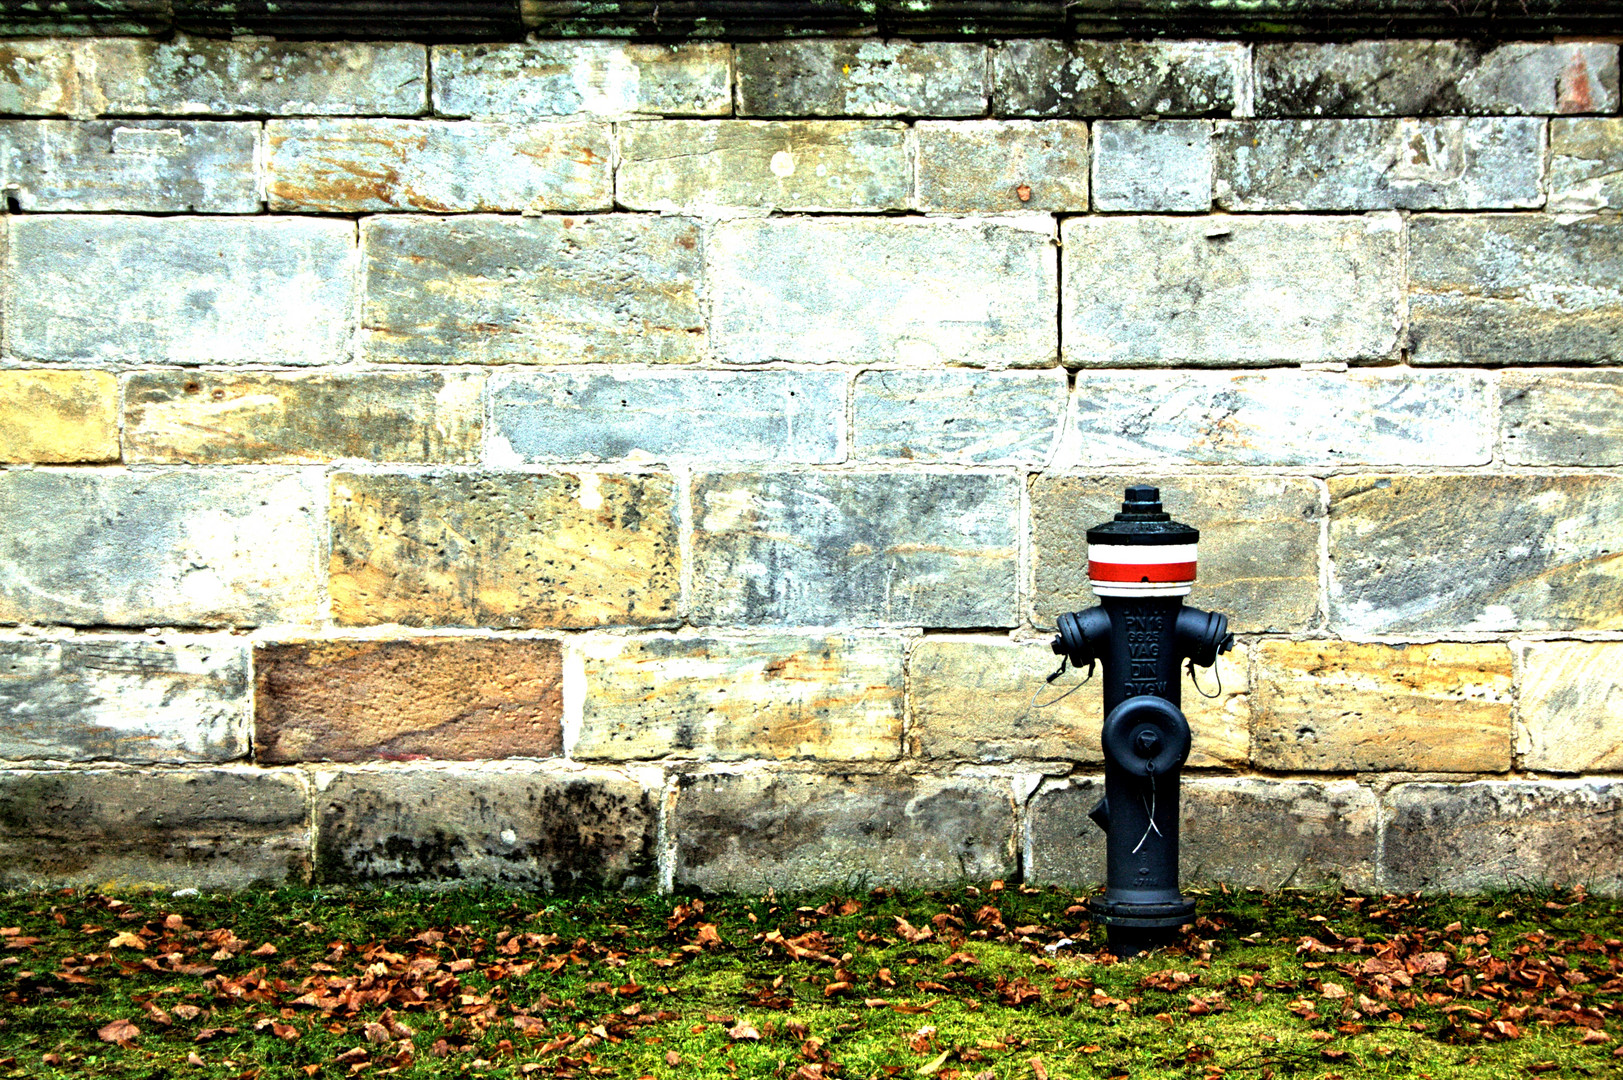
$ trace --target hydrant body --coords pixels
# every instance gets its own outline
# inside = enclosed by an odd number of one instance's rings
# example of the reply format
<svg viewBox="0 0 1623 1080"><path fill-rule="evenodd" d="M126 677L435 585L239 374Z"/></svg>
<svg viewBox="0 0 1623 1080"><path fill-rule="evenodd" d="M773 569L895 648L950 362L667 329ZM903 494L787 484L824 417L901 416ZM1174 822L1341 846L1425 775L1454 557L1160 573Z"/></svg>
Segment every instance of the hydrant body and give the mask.
<svg viewBox="0 0 1623 1080"><path fill-rule="evenodd" d="M1102 665L1105 718L1101 738L1105 759L1105 796L1089 815L1107 834L1107 890L1088 904L1095 918L1107 927L1112 951L1125 956L1171 940L1194 915L1194 905L1178 888L1179 774L1191 748L1191 731L1181 709L1180 666L1186 661L1208 668L1233 644L1225 616L1183 606L1195 578L1198 531L1163 513L1157 488L1137 484L1127 489L1122 511L1115 519L1088 530L1090 580L1101 604L1096 608L1060 616L1053 648L1075 667Z"/></svg>

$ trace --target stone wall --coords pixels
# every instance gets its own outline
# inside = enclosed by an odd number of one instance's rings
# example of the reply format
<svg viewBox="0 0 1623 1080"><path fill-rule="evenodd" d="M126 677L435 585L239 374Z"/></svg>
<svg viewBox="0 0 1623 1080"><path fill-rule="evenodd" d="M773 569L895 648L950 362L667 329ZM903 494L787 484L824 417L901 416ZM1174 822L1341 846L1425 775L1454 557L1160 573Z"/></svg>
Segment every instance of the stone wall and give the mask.
<svg viewBox="0 0 1623 1080"><path fill-rule="evenodd" d="M726 889L1004 877L1082 885L1102 875L1102 843L1085 815L1100 787L1098 684L1037 708L1055 614L1089 605L1082 530L1110 514L1126 481L1157 482L1174 514L1204 531L1196 604L1230 613L1241 637L1212 700L1185 692L1197 738L1185 789L1186 881L1371 889L1467 889L1551 881L1623 888L1623 142L1615 42L1061 40L451 44L42 37L0 42L0 181L6 195L0 441L0 881L242 886L256 880L590 882Z"/></svg>

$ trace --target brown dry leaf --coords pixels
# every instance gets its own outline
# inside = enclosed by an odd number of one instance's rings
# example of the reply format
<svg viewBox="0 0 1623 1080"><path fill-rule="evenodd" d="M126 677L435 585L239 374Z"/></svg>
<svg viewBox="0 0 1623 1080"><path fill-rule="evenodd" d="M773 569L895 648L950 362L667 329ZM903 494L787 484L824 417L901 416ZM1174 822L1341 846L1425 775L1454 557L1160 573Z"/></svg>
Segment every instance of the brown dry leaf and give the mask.
<svg viewBox="0 0 1623 1080"><path fill-rule="evenodd" d="M694 943L701 947L708 948L720 947L724 944L716 925L711 923L702 923L697 927Z"/></svg>
<svg viewBox="0 0 1623 1080"><path fill-rule="evenodd" d="M956 964L969 965L974 965L979 963L978 959L970 953L960 951L952 954L943 962L945 966L950 967Z"/></svg>
<svg viewBox="0 0 1623 1080"><path fill-rule="evenodd" d="M391 1041L391 1034L383 1024L376 1022L368 1022L363 1029L363 1035L367 1042L374 1045L386 1044Z"/></svg>
<svg viewBox="0 0 1623 1080"><path fill-rule="evenodd" d="M1611 1036L1604 1031L1596 1029L1585 1030L1584 1035L1579 1039L1580 1044L1603 1044L1611 1041Z"/></svg>
<svg viewBox="0 0 1623 1080"><path fill-rule="evenodd" d="M910 943L916 944L931 940L935 934L928 928L920 929L913 926L904 918L897 916L895 920L897 933Z"/></svg>
<svg viewBox="0 0 1623 1080"><path fill-rule="evenodd" d="M1349 995L1345 987L1333 982L1322 983L1321 992L1322 997L1332 1000L1337 1000L1345 998Z"/></svg>
<svg viewBox="0 0 1623 1080"><path fill-rule="evenodd" d="M126 931L119 933L113 937L109 944L109 948L130 948L145 952L146 942L136 934Z"/></svg>
<svg viewBox="0 0 1623 1080"><path fill-rule="evenodd" d="M101 1041L116 1044L120 1046L127 1046L140 1036L140 1030L135 1024L125 1018L111 1022L98 1030L97 1035Z"/></svg>
<svg viewBox="0 0 1623 1080"><path fill-rule="evenodd" d="M334 1060L334 1064L347 1065L368 1061L370 1057L369 1052L363 1047L357 1046L341 1053Z"/></svg>
<svg viewBox="0 0 1623 1080"><path fill-rule="evenodd" d="M271 1025L271 1030L276 1037L286 1042L297 1042L301 1035L297 1028L289 1024L274 1021Z"/></svg>
<svg viewBox="0 0 1623 1080"><path fill-rule="evenodd" d="M666 1064L673 1067L678 1065L682 1062L682 1057L680 1053L674 1050L671 1050L666 1053L665 1058Z"/></svg>
<svg viewBox="0 0 1623 1080"><path fill-rule="evenodd" d="M269 957L277 954L277 949L273 944L266 942L259 947L253 950L249 955L256 957Z"/></svg>
<svg viewBox="0 0 1623 1080"><path fill-rule="evenodd" d="M521 1015L512 1016L512 1024L522 1033L531 1036L541 1036L547 1029L547 1024L542 1020L533 1016Z"/></svg>
<svg viewBox="0 0 1623 1080"><path fill-rule="evenodd" d="M1035 1078L1035 1080L1049 1080L1049 1074L1040 1057L1033 1057L1029 1062Z"/></svg>
<svg viewBox="0 0 1623 1080"><path fill-rule="evenodd" d="M1304 998L1300 998L1293 1001L1287 1006L1290 1011L1304 1018L1310 1018L1317 1015L1316 1010L1312 1002Z"/></svg>
<svg viewBox="0 0 1623 1080"><path fill-rule="evenodd" d="M729 1037L732 1041L750 1040L759 1041L761 1037L760 1032L753 1026L746 1021L740 1021L737 1025L727 1030Z"/></svg>
<svg viewBox="0 0 1623 1080"><path fill-rule="evenodd" d="M886 1007L891 1004L887 999L879 998L863 998L863 1005L868 1008L877 1008Z"/></svg>
<svg viewBox="0 0 1623 1080"><path fill-rule="evenodd" d="M202 1010L197 1006L189 1004L179 1004L172 1007L171 1011L172 1015L179 1018L184 1021L190 1021L195 1019L201 1014Z"/></svg>

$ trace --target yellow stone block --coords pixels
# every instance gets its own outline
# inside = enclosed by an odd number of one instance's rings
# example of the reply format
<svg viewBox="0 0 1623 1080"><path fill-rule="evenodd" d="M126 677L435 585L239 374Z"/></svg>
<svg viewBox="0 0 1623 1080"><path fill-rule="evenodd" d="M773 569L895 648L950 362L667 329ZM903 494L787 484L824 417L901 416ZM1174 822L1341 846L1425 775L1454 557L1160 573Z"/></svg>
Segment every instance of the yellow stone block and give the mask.
<svg viewBox="0 0 1623 1080"><path fill-rule="evenodd" d="M69 463L115 461L119 459L117 411L118 390L116 377L100 371L0 370L0 463Z"/></svg>

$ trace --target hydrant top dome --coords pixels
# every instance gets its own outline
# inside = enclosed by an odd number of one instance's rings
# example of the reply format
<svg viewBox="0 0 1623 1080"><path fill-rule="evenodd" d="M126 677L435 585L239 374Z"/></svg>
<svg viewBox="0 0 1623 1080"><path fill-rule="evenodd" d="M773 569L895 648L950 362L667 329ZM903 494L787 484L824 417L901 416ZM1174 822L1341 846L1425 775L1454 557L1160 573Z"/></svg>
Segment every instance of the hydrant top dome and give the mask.
<svg viewBox="0 0 1623 1080"><path fill-rule="evenodd" d="M1158 488L1148 485L1131 485L1126 490L1121 512L1112 520L1087 529L1086 537L1090 545L1153 546L1195 544L1199 539L1199 529L1173 520L1163 509Z"/></svg>

